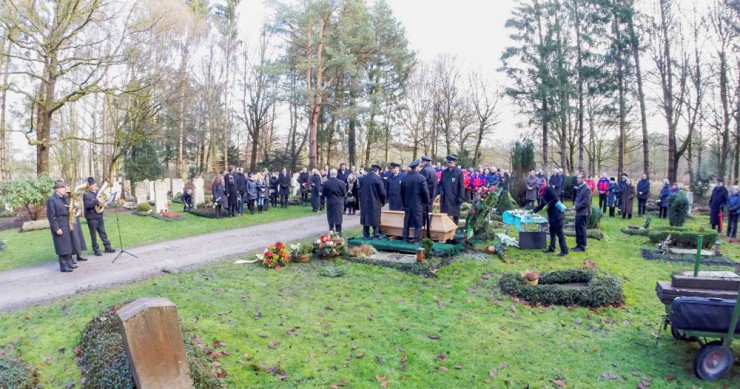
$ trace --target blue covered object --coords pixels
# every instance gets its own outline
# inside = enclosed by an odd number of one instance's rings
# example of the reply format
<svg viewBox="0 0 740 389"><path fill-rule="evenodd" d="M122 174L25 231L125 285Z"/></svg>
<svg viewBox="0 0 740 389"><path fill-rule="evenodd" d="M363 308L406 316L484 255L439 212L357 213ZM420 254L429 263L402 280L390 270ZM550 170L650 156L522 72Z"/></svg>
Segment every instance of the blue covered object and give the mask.
<svg viewBox="0 0 740 389"><path fill-rule="evenodd" d="M548 223L547 219L539 215L530 213L522 215L517 215L510 211L503 212L502 222L506 224L514 225L519 232L523 231L523 224L526 229L526 224L544 224Z"/></svg>

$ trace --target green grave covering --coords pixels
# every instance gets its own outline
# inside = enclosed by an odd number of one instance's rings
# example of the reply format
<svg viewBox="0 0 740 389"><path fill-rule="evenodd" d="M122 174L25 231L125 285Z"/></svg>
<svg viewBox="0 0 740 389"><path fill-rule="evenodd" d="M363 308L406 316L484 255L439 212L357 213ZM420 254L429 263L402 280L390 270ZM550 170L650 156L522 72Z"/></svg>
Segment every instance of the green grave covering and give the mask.
<svg viewBox="0 0 740 389"><path fill-rule="evenodd" d="M361 237L352 238L347 241L350 247L366 244L371 246L380 251L384 251L404 253L414 254L420 245L410 243L406 243L401 240L390 240L385 236L381 236L380 239L370 239L366 240ZM449 243L443 243L435 242L432 247L433 254L439 256L453 256L461 253L465 246L464 239L461 239L464 234L457 234L455 238Z"/></svg>

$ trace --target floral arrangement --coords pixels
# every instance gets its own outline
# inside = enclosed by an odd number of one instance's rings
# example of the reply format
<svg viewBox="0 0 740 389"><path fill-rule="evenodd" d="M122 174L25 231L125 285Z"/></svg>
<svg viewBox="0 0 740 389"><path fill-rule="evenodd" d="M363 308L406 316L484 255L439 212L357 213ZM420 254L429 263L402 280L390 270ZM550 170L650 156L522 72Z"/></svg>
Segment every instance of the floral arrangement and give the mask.
<svg viewBox="0 0 740 389"><path fill-rule="evenodd" d="M175 212L162 211L159 215L165 218L179 218L182 216L181 213Z"/></svg>
<svg viewBox="0 0 740 389"><path fill-rule="evenodd" d="M313 251L313 246L309 244L295 243L297 244L294 244L290 245L290 254L294 257L302 256L303 255L309 254Z"/></svg>
<svg viewBox="0 0 740 389"><path fill-rule="evenodd" d="M314 242L314 251L322 258L333 258L346 255L348 251L345 240L335 232L331 231L322 236Z"/></svg>
<svg viewBox="0 0 740 389"><path fill-rule="evenodd" d="M522 276L524 280L529 281L534 281L539 279L539 273L535 271L531 270L526 270Z"/></svg>
<svg viewBox="0 0 740 389"><path fill-rule="evenodd" d="M257 258L262 261L263 265L269 268L279 269L290 262L290 252L287 246L282 242L279 241L269 245L262 254L258 254Z"/></svg>
<svg viewBox="0 0 740 389"><path fill-rule="evenodd" d="M487 197L489 193L497 191L496 190L495 185L494 187L493 185L489 187L485 186L482 186L477 189L477 194L483 199Z"/></svg>

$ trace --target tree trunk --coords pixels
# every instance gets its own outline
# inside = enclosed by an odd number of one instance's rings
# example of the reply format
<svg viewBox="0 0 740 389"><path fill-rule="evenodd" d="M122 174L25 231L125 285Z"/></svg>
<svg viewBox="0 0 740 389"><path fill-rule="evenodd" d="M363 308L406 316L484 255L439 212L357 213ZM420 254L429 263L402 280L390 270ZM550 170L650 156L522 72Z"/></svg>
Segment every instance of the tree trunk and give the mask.
<svg viewBox="0 0 740 389"><path fill-rule="evenodd" d="M635 72L637 87L637 95L639 104L642 134L643 162L643 173L650 176L650 160L649 156L650 152L649 139L647 123L645 97L643 89L643 85L642 72L640 62L639 37L636 32L635 29L632 16L627 19L630 38L630 44L635 68Z"/></svg>
<svg viewBox="0 0 740 389"><path fill-rule="evenodd" d="M357 119L356 92L356 75L352 77L350 84L350 113L348 135L348 163L350 167L355 166L356 160L356 141Z"/></svg>
<svg viewBox="0 0 740 389"><path fill-rule="evenodd" d="M619 28L618 19L615 17L613 24L617 45L616 53L618 90L619 120L618 162L618 175L621 176L624 172L624 161L626 122L625 82L624 72L623 55L621 45L621 32Z"/></svg>
<svg viewBox="0 0 740 389"><path fill-rule="evenodd" d="M0 124L0 169L2 181L10 180L9 169L7 159L7 140L6 121L7 99L7 95L9 71L9 66L11 61L10 57L5 57L3 64L2 94L0 98L1 99ZM8 47L5 52L9 55L12 47L11 42L8 40Z"/></svg>
<svg viewBox="0 0 740 389"><path fill-rule="evenodd" d="M578 171L584 171L584 120L583 113L584 105L583 88L582 55L582 50L580 24L581 23L580 16L578 12L579 6L575 0L574 2L575 20L574 22L576 38L577 60L577 77L578 99L577 124L578 128Z"/></svg>

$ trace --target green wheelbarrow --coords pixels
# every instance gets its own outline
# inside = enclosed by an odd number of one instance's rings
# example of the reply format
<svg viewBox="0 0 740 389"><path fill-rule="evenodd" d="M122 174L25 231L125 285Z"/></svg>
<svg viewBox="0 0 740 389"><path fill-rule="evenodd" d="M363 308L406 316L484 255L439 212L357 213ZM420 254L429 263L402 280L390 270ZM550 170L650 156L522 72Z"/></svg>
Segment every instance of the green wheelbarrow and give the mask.
<svg viewBox="0 0 740 389"><path fill-rule="evenodd" d="M729 372L734 362L734 356L732 346L734 338L740 338L740 329L738 323L740 316L740 290L736 300L700 297L677 297L671 305L669 316L672 335L677 339L698 341L703 344L693 362L694 373L700 378L711 381L720 379ZM706 341L709 339L718 339L711 341Z"/></svg>

